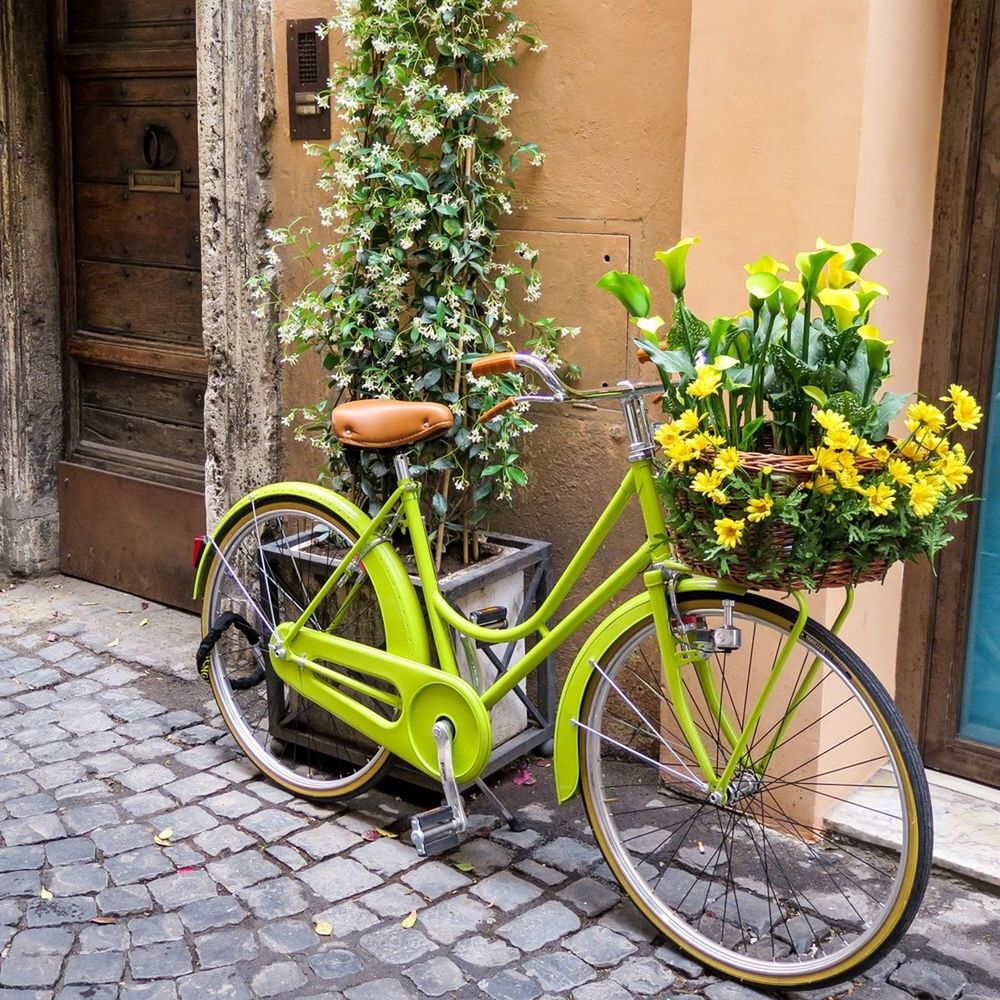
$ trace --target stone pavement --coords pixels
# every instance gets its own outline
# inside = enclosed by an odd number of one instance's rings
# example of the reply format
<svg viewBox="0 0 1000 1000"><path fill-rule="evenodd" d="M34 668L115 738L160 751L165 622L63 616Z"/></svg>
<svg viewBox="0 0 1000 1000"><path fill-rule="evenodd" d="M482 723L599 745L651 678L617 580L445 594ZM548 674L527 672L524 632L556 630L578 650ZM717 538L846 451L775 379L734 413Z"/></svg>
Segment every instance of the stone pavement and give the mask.
<svg viewBox="0 0 1000 1000"><path fill-rule="evenodd" d="M499 787L530 829L514 835L484 815L473 821L477 832L456 851L435 860L420 860L406 839L409 812L428 806L426 795L395 786L332 809L297 800L258 778L225 732L191 661L198 636L196 619L79 581L52 576L0 593L0 1000L198 1000L211 997L345 997L349 1000L388 1000L444 996L523 1000L559 996L590 1000L628 1000L631 996L749 1000L765 994L706 976L698 965L661 943L609 879L577 804L555 808L548 769L535 765L536 785ZM1000 898L951 877L936 873L921 915L897 951L853 985L787 995L814 1000L850 995L853 1000L1000 999Z"/></svg>

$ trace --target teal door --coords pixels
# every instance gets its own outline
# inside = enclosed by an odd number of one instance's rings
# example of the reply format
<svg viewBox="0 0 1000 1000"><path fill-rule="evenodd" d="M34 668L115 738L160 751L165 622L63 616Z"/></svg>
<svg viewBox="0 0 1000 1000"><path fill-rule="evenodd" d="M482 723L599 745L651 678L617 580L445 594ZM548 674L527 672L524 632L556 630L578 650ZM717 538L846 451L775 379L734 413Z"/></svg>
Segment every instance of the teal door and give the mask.
<svg viewBox="0 0 1000 1000"><path fill-rule="evenodd" d="M983 463L983 480L968 631L964 686L959 715L959 737L1000 748L1000 406L996 405L1000 389L1000 349L993 373L990 403L988 407L988 427L985 454L976 457Z"/></svg>

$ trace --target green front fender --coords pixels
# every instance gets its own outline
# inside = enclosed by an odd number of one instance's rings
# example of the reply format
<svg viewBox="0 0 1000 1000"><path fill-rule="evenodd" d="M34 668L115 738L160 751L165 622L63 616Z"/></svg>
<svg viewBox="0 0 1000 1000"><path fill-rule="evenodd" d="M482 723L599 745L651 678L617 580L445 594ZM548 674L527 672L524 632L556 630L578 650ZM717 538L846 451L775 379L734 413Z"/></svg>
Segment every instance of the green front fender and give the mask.
<svg viewBox="0 0 1000 1000"><path fill-rule="evenodd" d="M364 556L364 564L379 600L386 632L386 644L389 652L426 664L431 662L430 645L423 611L414 587L398 554L390 542L383 542L373 546ZM341 495L317 484L294 482L281 482L262 487L241 498L222 518L211 534L212 539L218 541L254 507L277 501L301 499L316 504L359 536L371 523L371 519L353 503ZM204 548L196 570L194 589L195 600L202 596L216 549L209 543Z"/></svg>
<svg viewBox="0 0 1000 1000"><path fill-rule="evenodd" d="M609 655L645 625L652 623L653 613L649 593L643 592L622 605L604 619L588 638L577 655L562 690L555 725L553 771L558 802L565 803L577 793L580 779L579 732L574 722L580 718L584 694L594 669L590 661L604 663ZM745 593L745 588L707 577L686 577L679 581L677 587L678 594L696 591L706 591L738 595Z"/></svg>

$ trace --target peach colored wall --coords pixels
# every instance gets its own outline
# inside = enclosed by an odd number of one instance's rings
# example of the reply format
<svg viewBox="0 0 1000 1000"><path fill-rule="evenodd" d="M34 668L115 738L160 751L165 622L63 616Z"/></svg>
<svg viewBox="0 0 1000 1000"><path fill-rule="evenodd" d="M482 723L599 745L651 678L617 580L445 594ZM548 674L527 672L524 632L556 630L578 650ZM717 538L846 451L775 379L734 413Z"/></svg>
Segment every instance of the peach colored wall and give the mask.
<svg viewBox="0 0 1000 1000"><path fill-rule="evenodd" d="M892 297L874 315L885 336L896 340L891 388L900 391L916 386L922 337L950 4L947 0L855 0L837 7L834 24L825 0L771 0L765 17L756 0L694 0L692 15L682 226L685 235L699 235L703 242L692 251L689 267L689 302L707 317L745 309L742 264L766 251L790 263L797 249L812 249L816 235L837 243L857 238L884 248L885 254L867 272L888 286ZM891 688L894 684L902 569L896 566L884 586L864 585L844 634ZM840 604L836 596L815 598L813 610L831 620Z"/></svg>
<svg viewBox="0 0 1000 1000"><path fill-rule="evenodd" d="M949 0L856 0L838 7L833 26L826 0L771 0L763 17L757 0L554 0L522 0L522 10L549 44L548 52L527 57L512 77L521 97L516 108L514 131L541 144L547 155L543 169L523 171L512 229L542 250L543 312L584 330L568 352L582 364L584 384L613 381L636 370L622 312L592 286L605 269L631 267L647 277L665 307L662 279L651 255L684 233L703 237L690 259L689 304L707 316L743 309L742 264L765 250L788 259L820 235L836 243L856 237L886 248L871 270L893 293L876 316L886 336L896 338L893 389L915 385L921 341L949 12ZM527 463L535 482L513 509L494 519L500 527L553 539L560 561L574 549L623 468L623 428L616 410L579 408L538 411L539 429L527 442ZM291 17L324 16L333 8L329 0L274 0L278 117L272 148L275 222L309 213L318 195L313 185L316 165L288 135L284 87L284 20ZM884 587L866 585L845 634L892 685L902 570L897 566ZM322 392L322 376L306 363L285 372L287 405ZM317 470L316 453L288 443L287 475L311 479ZM606 554L602 571L631 551L639 538L635 519ZM832 615L825 597L813 601L818 613Z"/></svg>
<svg viewBox="0 0 1000 1000"><path fill-rule="evenodd" d="M566 352L582 365L585 384L617 381L636 370L625 312L594 284L608 268L626 269L673 242L679 234L685 135L689 0L555 0L522 0L520 10L549 45L543 54L527 54L510 78L520 96L511 125L517 135L540 143L547 156L542 169L521 168L514 213L510 219L511 241L525 239L540 250L544 289L538 312L583 330ZM520 497L514 509L499 512L493 523L499 528L553 540L560 562L576 548L624 472L626 447L621 417L615 409L538 407L539 430L526 441L527 466L534 485ZM284 39L286 18L327 16L333 7L329 0L274 0L274 28L278 115L272 144L274 221L278 224L310 212L318 200L314 180L317 163L288 137ZM287 407L322 392L322 376L305 361L285 372L283 387ZM619 539L610 543L598 574L627 557L641 540L638 517L628 520ZM313 479L318 468L316 452L287 440L285 470L288 476Z"/></svg>

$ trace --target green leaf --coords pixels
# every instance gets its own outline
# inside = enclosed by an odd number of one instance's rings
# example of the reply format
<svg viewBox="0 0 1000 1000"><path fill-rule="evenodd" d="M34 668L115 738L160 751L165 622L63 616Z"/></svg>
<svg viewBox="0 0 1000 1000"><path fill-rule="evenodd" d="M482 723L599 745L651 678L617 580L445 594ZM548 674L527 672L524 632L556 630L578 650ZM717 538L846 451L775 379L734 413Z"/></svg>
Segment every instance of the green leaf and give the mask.
<svg viewBox="0 0 1000 1000"><path fill-rule="evenodd" d="M633 317L640 318L646 317L649 313L651 303L650 290L641 280L626 272L609 271L597 282L597 286L611 293L621 302Z"/></svg>
<svg viewBox="0 0 1000 1000"><path fill-rule="evenodd" d="M441 492L436 492L432 499L432 509L439 518L445 517L448 505L446 497Z"/></svg>
<svg viewBox="0 0 1000 1000"><path fill-rule="evenodd" d="M510 466L507 470L509 478L519 485L523 486L527 485L528 479L526 474L523 470L516 466Z"/></svg>
<svg viewBox="0 0 1000 1000"><path fill-rule="evenodd" d="M822 389L817 386L810 385L802 386L802 391L811 399L821 407L826 407L828 400L828 396Z"/></svg>
<svg viewBox="0 0 1000 1000"><path fill-rule="evenodd" d="M634 339L635 345L645 351L656 366L667 373L678 373L687 378L693 379L696 375L694 366L684 351L675 350L663 350L644 340Z"/></svg>
<svg viewBox="0 0 1000 1000"><path fill-rule="evenodd" d="M450 235L454 237L462 236L463 228L460 222L454 218L446 218L443 223L444 230Z"/></svg>
<svg viewBox="0 0 1000 1000"><path fill-rule="evenodd" d="M414 187L426 193L430 193L430 186L425 176L417 171L412 171L406 175L409 179Z"/></svg>

